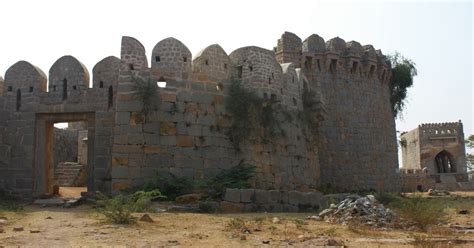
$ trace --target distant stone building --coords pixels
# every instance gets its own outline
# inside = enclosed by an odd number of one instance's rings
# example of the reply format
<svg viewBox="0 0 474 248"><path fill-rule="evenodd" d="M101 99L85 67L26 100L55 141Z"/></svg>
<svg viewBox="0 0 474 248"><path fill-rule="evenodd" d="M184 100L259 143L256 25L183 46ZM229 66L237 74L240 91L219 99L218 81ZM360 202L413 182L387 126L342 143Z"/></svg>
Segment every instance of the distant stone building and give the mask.
<svg viewBox="0 0 474 248"><path fill-rule="evenodd" d="M401 186L403 191L411 191L430 188L454 190L469 187L467 170L466 157L463 128L461 121L460 122L421 124L415 129L401 135L400 143L402 151Z"/></svg>
<svg viewBox="0 0 474 248"><path fill-rule="evenodd" d="M60 122L82 122L81 130L87 130L87 144L78 156L86 160L88 191L114 192L131 187L139 187L154 177L156 172L170 173L195 179L205 178L244 162L258 167L251 186L260 189L311 191L320 187L329 187L339 190L373 189L395 191L399 190L399 182L395 122L391 108L389 85L391 74L391 64L381 51L354 41L346 42L338 37L326 41L315 33L304 40L292 33L284 32L273 51L253 46L239 48L229 54L217 44L210 45L194 56L182 42L174 38L167 38L157 43L148 60L144 46L134 38L123 36L119 58L111 56L100 61L93 68L91 89L89 70L79 61L70 55L59 58L49 70L49 77L40 69L25 61L17 62L8 69L3 81L0 77L0 109L0 189L18 193L38 195L51 193L54 185L54 153L53 124ZM224 105L232 79L240 81L242 86L262 99L270 99L278 104L280 111L274 116L280 125L272 137L264 142L252 136L245 140L237 150L228 134L233 118ZM158 106L145 117L142 112L143 104L136 96L138 82L167 82L156 90ZM305 104L305 96L311 98L312 105ZM305 118L315 120L312 124L305 122Z"/></svg>

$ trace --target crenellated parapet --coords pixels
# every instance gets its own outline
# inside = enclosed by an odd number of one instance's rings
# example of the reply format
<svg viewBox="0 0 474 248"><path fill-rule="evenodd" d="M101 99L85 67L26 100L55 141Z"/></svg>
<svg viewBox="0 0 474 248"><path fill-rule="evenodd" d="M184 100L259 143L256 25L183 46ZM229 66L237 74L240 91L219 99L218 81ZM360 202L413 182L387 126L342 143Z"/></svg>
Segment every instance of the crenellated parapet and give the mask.
<svg viewBox="0 0 474 248"><path fill-rule="evenodd" d="M420 135L423 136L463 136L463 126L461 121L456 122L434 123L430 123L420 124L418 127L420 131Z"/></svg>
<svg viewBox="0 0 474 248"><path fill-rule="evenodd" d="M230 58L221 46L217 44L214 44L209 46L197 53L193 60L192 67L195 78L199 81L219 82L221 83L227 81L232 75L232 71L233 67Z"/></svg>
<svg viewBox="0 0 474 248"><path fill-rule="evenodd" d="M316 75L325 73L332 74L346 74L353 78L370 79L377 79L383 83L389 83L391 65L385 56L378 50L377 51L370 45L362 45L355 41L345 42L342 38L336 37L325 42L323 38L315 34L313 34L307 38L302 42L294 33L285 32L278 41L278 45L275 48L276 56L279 63L292 63L297 67L301 67L310 80ZM301 48L296 47L301 44Z"/></svg>
<svg viewBox="0 0 474 248"><path fill-rule="evenodd" d="M180 41L172 37L169 37L157 43L153 49L151 59L151 74L153 78L157 80L161 78L165 79L168 78L172 78L178 80L184 80L188 79L191 75L192 71L192 55L189 49Z"/></svg>
<svg viewBox="0 0 474 248"><path fill-rule="evenodd" d="M18 91L22 93L42 92L46 92L47 79L46 75L42 70L37 67L26 61L19 61L13 65L6 71L5 78L5 89L8 94L14 94Z"/></svg>
<svg viewBox="0 0 474 248"><path fill-rule="evenodd" d="M284 79L281 66L275 58L274 52L266 49L254 46L250 46L248 47L244 47L237 49L230 54L230 58L233 64L237 69L237 78L241 79L245 86L256 91L261 96L265 98L274 98L277 100L281 100L284 83Z"/></svg>

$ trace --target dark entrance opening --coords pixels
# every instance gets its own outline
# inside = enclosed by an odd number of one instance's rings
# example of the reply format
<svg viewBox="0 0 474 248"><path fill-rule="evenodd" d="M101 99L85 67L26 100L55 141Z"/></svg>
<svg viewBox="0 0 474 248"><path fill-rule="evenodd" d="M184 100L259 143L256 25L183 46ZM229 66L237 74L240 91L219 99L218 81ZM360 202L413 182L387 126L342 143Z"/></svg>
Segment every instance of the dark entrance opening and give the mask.
<svg viewBox="0 0 474 248"><path fill-rule="evenodd" d="M94 192L94 160L95 114L91 112L83 113L41 114L36 114L36 131L37 135L35 153L35 192L39 195L46 195L51 196L61 194L61 187L74 187L69 190L63 196L74 198L81 195L82 192ZM58 137L57 132L63 133L63 136L74 137L67 139ZM64 140L70 140L66 143Z"/></svg>
<svg viewBox="0 0 474 248"><path fill-rule="evenodd" d="M436 155L435 160L436 168L438 173L454 173L456 172L456 168L453 157L450 153L444 150L442 151Z"/></svg>

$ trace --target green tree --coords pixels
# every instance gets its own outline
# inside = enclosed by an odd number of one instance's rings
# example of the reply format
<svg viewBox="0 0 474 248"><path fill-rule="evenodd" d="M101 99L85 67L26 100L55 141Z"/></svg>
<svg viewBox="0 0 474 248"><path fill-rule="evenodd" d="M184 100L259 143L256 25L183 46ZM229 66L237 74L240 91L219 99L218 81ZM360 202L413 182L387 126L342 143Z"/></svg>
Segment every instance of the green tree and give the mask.
<svg viewBox="0 0 474 248"><path fill-rule="evenodd" d="M474 170L474 154L470 153L468 153L466 154L468 170ZM470 135L466 141L466 146L471 149L474 149L474 135Z"/></svg>
<svg viewBox="0 0 474 248"><path fill-rule="evenodd" d="M416 64L411 60L402 56L398 51L393 54L387 56L391 62L392 66L392 75L390 85L391 97L390 97L393 113L395 117L399 116L405 107L407 94L407 89L413 85L413 79L417 74Z"/></svg>

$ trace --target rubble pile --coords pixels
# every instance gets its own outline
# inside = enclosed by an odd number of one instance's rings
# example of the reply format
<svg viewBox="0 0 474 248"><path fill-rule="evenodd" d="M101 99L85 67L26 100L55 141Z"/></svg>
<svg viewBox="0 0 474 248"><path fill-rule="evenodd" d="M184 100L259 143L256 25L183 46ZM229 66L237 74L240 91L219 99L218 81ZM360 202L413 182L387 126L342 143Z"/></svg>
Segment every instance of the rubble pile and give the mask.
<svg viewBox="0 0 474 248"><path fill-rule="evenodd" d="M383 206L383 204L379 203L373 195L368 195L364 197L356 195L350 195L344 200L337 204L333 204L328 208L323 210L316 216L307 217L308 219L323 220L328 222L346 224L352 221L363 223L370 226L383 227L388 223L391 223L394 219L395 215L393 211Z"/></svg>

